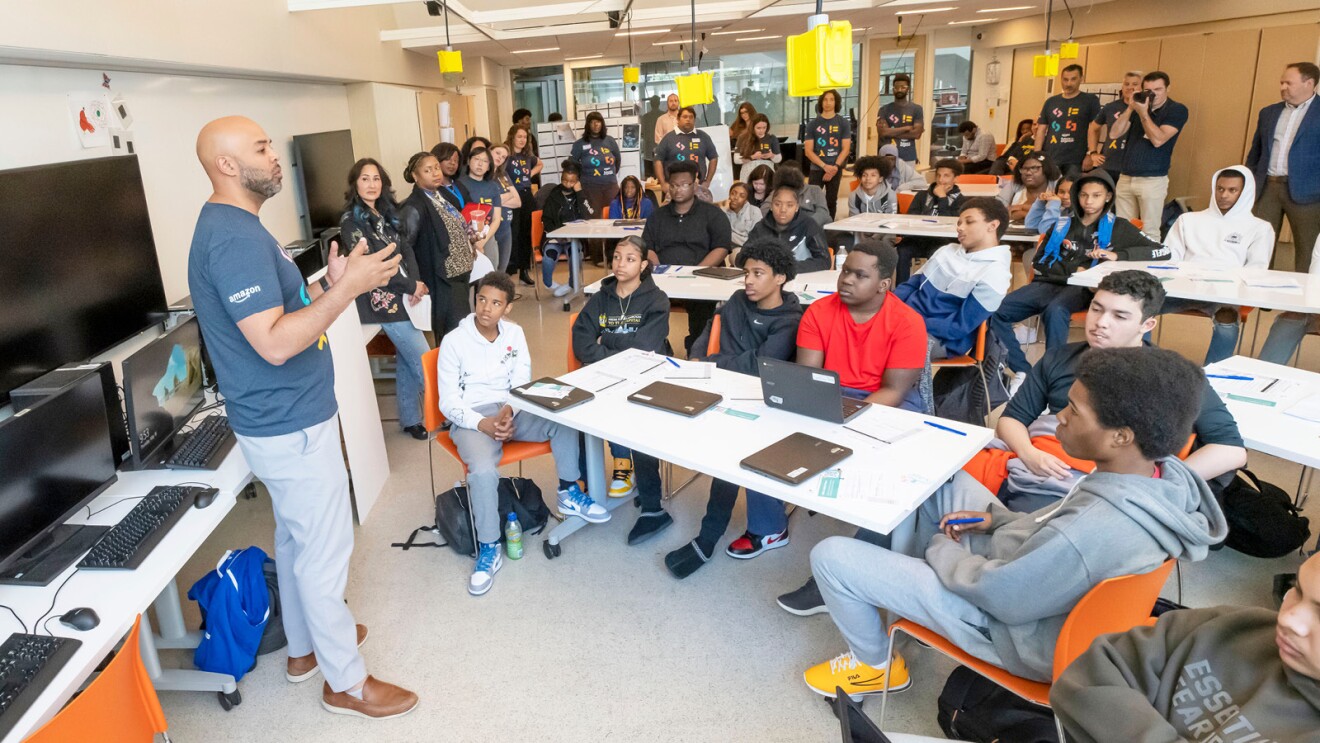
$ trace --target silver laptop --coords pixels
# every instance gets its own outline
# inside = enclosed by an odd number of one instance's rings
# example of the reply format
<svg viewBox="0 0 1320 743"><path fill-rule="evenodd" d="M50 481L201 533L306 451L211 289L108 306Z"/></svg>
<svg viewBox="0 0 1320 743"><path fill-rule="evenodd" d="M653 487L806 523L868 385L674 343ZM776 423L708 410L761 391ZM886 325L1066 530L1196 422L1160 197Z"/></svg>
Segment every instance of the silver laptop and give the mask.
<svg viewBox="0 0 1320 743"><path fill-rule="evenodd" d="M841 424L850 420L866 409L870 403L844 396L838 373L831 371L760 356L758 363L764 401L768 406L834 423Z"/></svg>

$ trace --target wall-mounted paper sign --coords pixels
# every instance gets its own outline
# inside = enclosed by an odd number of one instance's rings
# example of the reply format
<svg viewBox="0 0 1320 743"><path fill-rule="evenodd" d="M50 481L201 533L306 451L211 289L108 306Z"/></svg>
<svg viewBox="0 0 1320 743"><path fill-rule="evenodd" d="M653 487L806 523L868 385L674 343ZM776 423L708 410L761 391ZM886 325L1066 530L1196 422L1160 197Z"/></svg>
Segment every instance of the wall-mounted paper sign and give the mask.
<svg viewBox="0 0 1320 743"><path fill-rule="evenodd" d="M88 93L68 93L67 98L72 123L83 147L90 148L107 146L111 144L109 133L110 119L109 105L104 96Z"/></svg>

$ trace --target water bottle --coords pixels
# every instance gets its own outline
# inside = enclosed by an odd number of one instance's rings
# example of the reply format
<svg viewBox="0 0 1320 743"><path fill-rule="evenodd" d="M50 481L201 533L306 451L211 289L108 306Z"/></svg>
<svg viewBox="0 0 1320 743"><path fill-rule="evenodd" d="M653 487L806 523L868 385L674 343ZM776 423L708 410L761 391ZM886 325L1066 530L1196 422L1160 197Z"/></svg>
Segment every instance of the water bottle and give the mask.
<svg viewBox="0 0 1320 743"><path fill-rule="evenodd" d="M842 246L841 246L836 249L834 270L841 270L846 259L846 252Z"/></svg>
<svg viewBox="0 0 1320 743"><path fill-rule="evenodd" d="M523 555L522 530L515 513L510 512L505 526L506 548L507 556L512 560L520 559Z"/></svg>

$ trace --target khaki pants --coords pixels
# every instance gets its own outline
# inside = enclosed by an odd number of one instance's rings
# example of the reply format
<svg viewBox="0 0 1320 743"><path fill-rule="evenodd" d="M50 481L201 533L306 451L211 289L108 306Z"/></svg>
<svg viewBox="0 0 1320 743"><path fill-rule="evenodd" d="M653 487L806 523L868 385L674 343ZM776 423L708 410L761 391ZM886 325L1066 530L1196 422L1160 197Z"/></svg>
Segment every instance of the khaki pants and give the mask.
<svg viewBox="0 0 1320 743"><path fill-rule="evenodd" d="M1152 240L1159 242L1162 217L1168 186L1168 177L1137 177L1121 175L1116 188L1115 204L1117 215L1130 221L1140 219L1143 223L1142 232Z"/></svg>
<svg viewBox="0 0 1320 743"><path fill-rule="evenodd" d="M1288 192L1287 178L1269 177L1253 209L1253 213L1273 226L1276 237L1280 234L1284 216L1286 215L1292 232L1294 256L1293 271L1304 273L1309 271L1313 250L1320 233L1320 202L1309 204L1300 204L1292 200ZM1274 268L1278 257L1277 251L1271 259L1270 268Z"/></svg>

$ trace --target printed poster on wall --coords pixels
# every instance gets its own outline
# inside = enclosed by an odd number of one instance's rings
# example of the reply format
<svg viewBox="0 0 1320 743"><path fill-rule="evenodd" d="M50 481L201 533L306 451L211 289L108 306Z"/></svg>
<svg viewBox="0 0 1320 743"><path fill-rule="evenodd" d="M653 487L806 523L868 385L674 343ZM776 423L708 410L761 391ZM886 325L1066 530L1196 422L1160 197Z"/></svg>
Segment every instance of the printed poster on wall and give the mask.
<svg viewBox="0 0 1320 743"><path fill-rule="evenodd" d="M104 95L84 93L69 93L67 97L71 120L83 148L105 147L111 145L110 130L110 111L109 104Z"/></svg>

